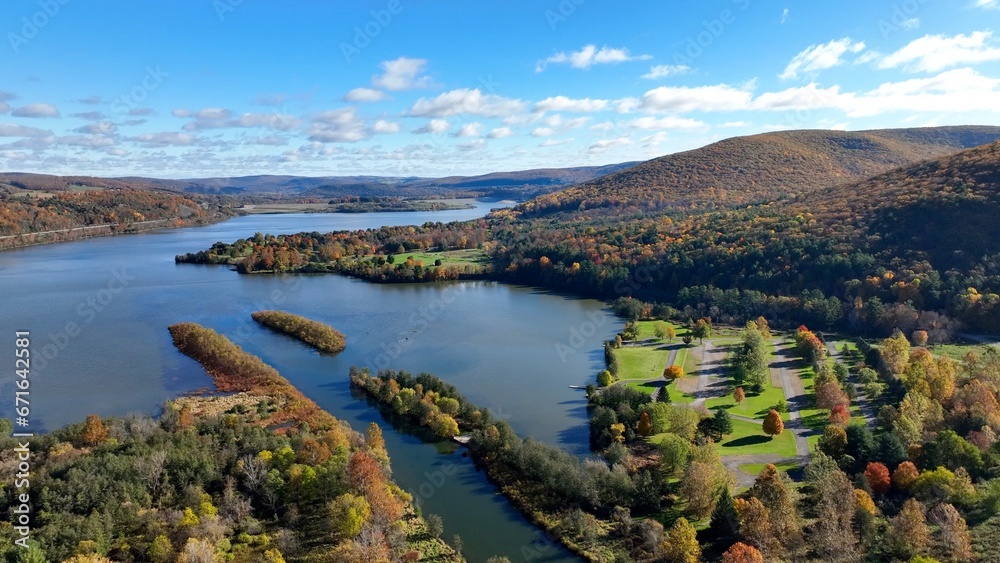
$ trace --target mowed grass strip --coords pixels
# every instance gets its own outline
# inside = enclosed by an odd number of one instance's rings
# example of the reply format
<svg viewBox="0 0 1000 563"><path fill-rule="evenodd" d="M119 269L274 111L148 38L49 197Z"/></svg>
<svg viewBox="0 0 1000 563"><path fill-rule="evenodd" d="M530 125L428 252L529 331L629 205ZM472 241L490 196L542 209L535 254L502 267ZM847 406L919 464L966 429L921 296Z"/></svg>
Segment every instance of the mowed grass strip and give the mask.
<svg viewBox="0 0 1000 563"><path fill-rule="evenodd" d="M776 455L784 457L795 457L797 454L795 446L793 433L787 430L776 436L772 437L764 434L762 425L738 420L732 420L733 428L733 433L724 437L717 445L718 450L722 456L737 455Z"/></svg>
<svg viewBox="0 0 1000 563"><path fill-rule="evenodd" d="M642 347L625 347L614 350L619 363L619 370L618 377L622 380L647 380L662 377L663 370L670 351L662 347L646 346Z"/></svg>

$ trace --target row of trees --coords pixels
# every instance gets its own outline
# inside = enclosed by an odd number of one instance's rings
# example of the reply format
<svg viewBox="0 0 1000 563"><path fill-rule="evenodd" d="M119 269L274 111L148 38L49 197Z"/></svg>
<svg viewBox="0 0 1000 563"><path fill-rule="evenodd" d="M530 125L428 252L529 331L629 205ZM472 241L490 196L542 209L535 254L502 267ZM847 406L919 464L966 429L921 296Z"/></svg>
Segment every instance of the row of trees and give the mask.
<svg viewBox="0 0 1000 563"><path fill-rule="evenodd" d="M345 349L346 343L344 335L330 326L301 316L282 311L269 310L255 312L251 314L252 319L262 325L277 331L294 337L322 352L337 353Z"/></svg>

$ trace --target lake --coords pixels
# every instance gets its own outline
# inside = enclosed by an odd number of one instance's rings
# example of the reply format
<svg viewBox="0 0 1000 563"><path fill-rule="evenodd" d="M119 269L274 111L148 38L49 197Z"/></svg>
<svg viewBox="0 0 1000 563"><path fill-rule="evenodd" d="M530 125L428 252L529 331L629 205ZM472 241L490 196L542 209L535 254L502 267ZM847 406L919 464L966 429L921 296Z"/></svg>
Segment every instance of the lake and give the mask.
<svg viewBox="0 0 1000 563"><path fill-rule="evenodd" d="M351 394L347 372L352 365L430 372L457 386L468 398L510 422L519 434L558 445L577 455L588 454L585 394L569 385L586 385L603 366L602 340L612 338L622 324L601 302L573 298L536 289L481 281L432 284L379 285L335 275L241 276L223 266L175 265L173 256L255 234L337 230L469 219L485 215L495 203L477 203L475 209L420 213L250 215L209 226L94 239L0 252L0 335L0 352L13 359L15 331L32 331L32 431L45 431L83 420L90 412L110 417L135 412L157 413L166 399L212 385L198 364L174 350L166 326L188 320L217 330L273 366L320 406L362 431L373 420L382 426L397 483L415 495L425 514L441 515L447 538L459 533L470 561L482 561L492 555L506 555L513 561L578 561L576 557L545 541L450 444L427 444L407 432L394 430L369 403ZM279 308L328 323L347 335L347 349L337 356L324 356L252 322L249 313L263 308ZM0 417L13 417L13 374L6 370L0 377Z"/></svg>

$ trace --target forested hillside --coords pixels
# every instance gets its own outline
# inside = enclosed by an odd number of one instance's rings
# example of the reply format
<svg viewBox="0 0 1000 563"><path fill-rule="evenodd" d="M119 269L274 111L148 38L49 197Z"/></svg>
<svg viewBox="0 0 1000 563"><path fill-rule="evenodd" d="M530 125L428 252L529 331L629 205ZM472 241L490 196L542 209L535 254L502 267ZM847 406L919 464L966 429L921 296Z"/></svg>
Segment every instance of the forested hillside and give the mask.
<svg viewBox="0 0 1000 563"><path fill-rule="evenodd" d="M935 128L884 130L853 132L808 130L779 132L727 139L698 149L660 157L592 181L524 203L516 209L527 217L561 212L586 212L586 216L615 215L681 209L721 208L788 197L863 179L896 167L988 143L1000 138L1000 127L940 127Z"/></svg>

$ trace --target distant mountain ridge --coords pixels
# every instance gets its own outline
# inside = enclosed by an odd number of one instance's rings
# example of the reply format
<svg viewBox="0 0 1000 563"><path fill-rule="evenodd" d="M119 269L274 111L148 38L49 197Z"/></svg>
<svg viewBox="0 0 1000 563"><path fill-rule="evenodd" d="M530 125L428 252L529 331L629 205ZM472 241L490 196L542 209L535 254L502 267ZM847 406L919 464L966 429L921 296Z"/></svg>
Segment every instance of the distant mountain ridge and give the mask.
<svg viewBox="0 0 1000 563"><path fill-rule="evenodd" d="M58 191L81 185L114 189L127 188L148 189L193 194L228 195L253 195L266 194L309 197L380 196L412 197L429 196L449 196L458 193L474 192L480 195L524 199L622 170L637 163L627 162L602 166L539 169L507 172L497 172L475 176L452 176L439 178L372 176L338 176L316 177L277 175L264 175L183 179L178 180L141 177L104 178L87 176L57 176L12 172L0 174L0 187L4 184L23 189Z"/></svg>
<svg viewBox="0 0 1000 563"><path fill-rule="evenodd" d="M718 208L784 198L861 180L914 162L943 156L1000 139L1000 127L982 126L943 127L857 131L803 130L776 132L726 139L701 148L660 157L561 191L541 196L518 206L516 210L528 216L564 212L582 212L588 215L654 212L669 208Z"/></svg>

